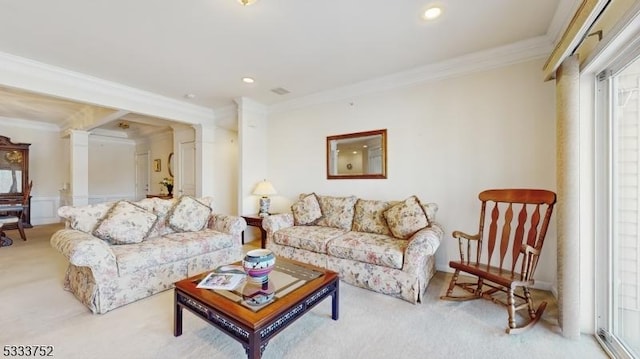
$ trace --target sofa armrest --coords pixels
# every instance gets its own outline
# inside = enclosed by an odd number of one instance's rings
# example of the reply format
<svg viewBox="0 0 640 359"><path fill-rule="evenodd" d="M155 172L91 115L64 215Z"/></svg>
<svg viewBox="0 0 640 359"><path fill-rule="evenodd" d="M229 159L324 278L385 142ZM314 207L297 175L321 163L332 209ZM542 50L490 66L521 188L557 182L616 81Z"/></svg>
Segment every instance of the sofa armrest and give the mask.
<svg viewBox="0 0 640 359"><path fill-rule="evenodd" d="M116 258L109 245L104 241L92 235L78 230L70 229L62 229L54 233L51 239L51 245L66 257L72 265L83 267L89 267L96 271L103 273L112 273L117 276L117 269Z"/></svg>
<svg viewBox="0 0 640 359"><path fill-rule="evenodd" d="M293 227L294 225L294 219L292 213L283 213L279 214L271 215L264 218L262 222L262 227L266 233L266 246L268 249L271 242L272 244L274 233L279 230L284 228Z"/></svg>
<svg viewBox="0 0 640 359"><path fill-rule="evenodd" d="M271 215L264 218L262 224L262 228L267 232L267 236L270 237L272 234L280 229L285 228L292 227L294 224L293 214L289 213L283 213L279 214Z"/></svg>
<svg viewBox="0 0 640 359"><path fill-rule="evenodd" d="M216 230L220 232L231 234L235 236L239 236L247 227L246 221L241 217L222 214L212 214L210 220L208 224L208 228Z"/></svg>
<svg viewBox="0 0 640 359"><path fill-rule="evenodd" d="M413 272L423 267L427 256L434 255L440 244L444 234L442 227L438 223L434 222L429 226L417 232L408 240L409 242L405 252L403 267L403 271L408 272Z"/></svg>

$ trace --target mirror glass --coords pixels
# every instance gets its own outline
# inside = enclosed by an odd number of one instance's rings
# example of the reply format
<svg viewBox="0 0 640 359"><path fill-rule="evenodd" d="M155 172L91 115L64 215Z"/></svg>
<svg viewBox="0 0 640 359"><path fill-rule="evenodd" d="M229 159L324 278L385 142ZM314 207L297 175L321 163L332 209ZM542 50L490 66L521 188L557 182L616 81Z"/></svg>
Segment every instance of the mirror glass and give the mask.
<svg viewBox="0 0 640 359"><path fill-rule="evenodd" d="M327 179L386 179L386 135L387 129L347 134L331 136L327 136Z"/></svg>
<svg viewBox="0 0 640 359"><path fill-rule="evenodd" d="M174 177L174 168L173 160L174 154L175 153L171 152L168 157L167 166L169 174L172 177Z"/></svg>
<svg viewBox="0 0 640 359"><path fill-rule="evenodd" d="M22 151L15 150L11 151L0 150L0 193L9 193L13 194L22 192L22 186L23 178L22 180L23 157Z"/></svg>

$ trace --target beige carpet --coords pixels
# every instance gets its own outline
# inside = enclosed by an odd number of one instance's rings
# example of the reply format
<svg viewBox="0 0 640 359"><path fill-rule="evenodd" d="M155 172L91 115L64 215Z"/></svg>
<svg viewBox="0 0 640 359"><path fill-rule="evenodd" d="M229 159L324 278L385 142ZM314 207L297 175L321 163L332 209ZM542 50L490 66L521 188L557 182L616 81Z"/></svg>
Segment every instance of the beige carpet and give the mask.
<svg viewBox="0 0 640 359"><path fill-rule="evenodd" d="M459 303L438 300L448 276L439 272L429 285L426 303L416 305L341 283L340 320L331 320L330 300L326 300L274 338L267 347L263 359L297 358L498 358L521 357L528 358L607 358L592 336L584 335L578 340L566 340L559 333L556 302L552 302L540 323L530 331L512 336L505 334L506 312L502 307L484 300ZM49 236L60 225L47 225L27 230L28 242L21 241L14 230L8 233L14 240L13 246L0 248L0 345L54 345L55 358L242 358L247 356L239 343L185 311L183 336L174 337L172 333L173 317L173 291L167 291L120 308L103 315L93 315L70 294L62 289L62 281L67 262L49 244ZM537 292L536 297L549 295Z"/></svg>

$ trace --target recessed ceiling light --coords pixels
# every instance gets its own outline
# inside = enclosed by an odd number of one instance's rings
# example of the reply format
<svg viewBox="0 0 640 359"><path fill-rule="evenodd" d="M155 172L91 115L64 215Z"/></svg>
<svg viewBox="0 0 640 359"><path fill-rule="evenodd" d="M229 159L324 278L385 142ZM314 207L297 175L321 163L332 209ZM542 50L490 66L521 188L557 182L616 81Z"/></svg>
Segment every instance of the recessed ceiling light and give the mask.
<svg viewBox="0 0 640 359"><path fill-rule="evenodd" d="M243 77L242 80L244 82L250 84L255 82L255 80L253 78L249 77Z"/></svg>
<svg viewBox="0 0 640 359"><path fill-rule="evenodd" d="M424 20L433 20L439 17L442 13L442 8L436 6L432 7L431 7L424 11L423 16Z"/></svg>

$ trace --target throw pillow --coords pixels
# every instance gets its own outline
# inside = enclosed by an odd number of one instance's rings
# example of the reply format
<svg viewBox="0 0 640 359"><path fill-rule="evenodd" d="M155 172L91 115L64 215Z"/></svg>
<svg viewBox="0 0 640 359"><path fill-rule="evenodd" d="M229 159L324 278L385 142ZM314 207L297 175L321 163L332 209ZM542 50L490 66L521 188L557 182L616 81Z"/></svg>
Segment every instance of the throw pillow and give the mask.
<svg viewBox="0 0 640 359"><path fill-rule="evenodd" d="M157 219L156 215L145 210L128 201L117 201L111 208L93 231L93 235L112 244L129 244L142 242L147 236Z"/></svg>
<svg viewBox="0 0 640 359"><path fill-rule="evenodd" d="M358 199L355 205L355 210L352 230L354 231L387 235L391 234L383 213L397 202L373 200L368 200Z"/></svg>
<svg viewBox="0 0 640 359"><path fill-rule="evenodd" d="M404 201L397 204L385 211L384 215L390 230L394 237L403 239L407 239L413 235L416 232L428 226L428 222L426 214L423 207L416 196L411 196Z"/></svg>
<svg viewBox="0 0 640 359"><path fill-rule="evenodd" d="M322 214L319 203L315 194L312 193L299 200L293 204L291 208L294 219L295 225L312 225L316 223L322 216Z"/></svg>
<svg viewBox="0 0 640 359"><path fill-rule="evenodd" d="M91 234L101 220L113 206L115 202L106 202L90 205L77 207L71 206L63 206L58 209L58 215L67 220L69 227L86 233Z"/></svg>
<svg viewBox="0 0 640 359"><path fill-rule="evenodd" d="M354 207L357 200L356 196L342 197L317 196L323 217L318 221L317 225L342 229L349 231L352 226L354 214Z"/></svg>
<svg viewBox="0 0 640 359"><path fill-rule="evenodd" d="M436 219L436 215L439 208L437 204L435 203L426 203L428 204L423 204L423 207L425 211L429 224L433 223Z"/></svg>
<svg viewBox="0 0 640 359"><path fill-rule="evenodd" d="M176 201L167 218L168 225L174 230L182 232L190 232L202 230L207 225L211 212L212 212L210 207L190 196L182 196Z"/></svg>

